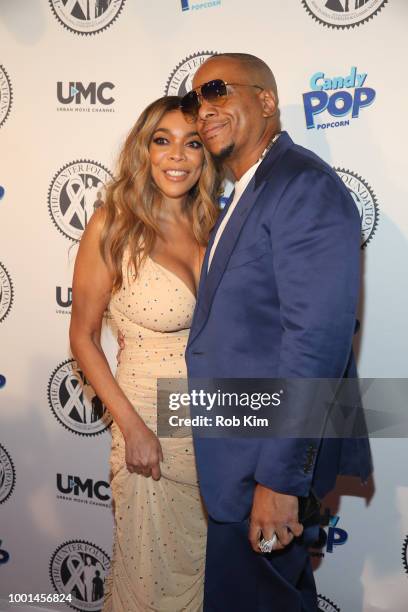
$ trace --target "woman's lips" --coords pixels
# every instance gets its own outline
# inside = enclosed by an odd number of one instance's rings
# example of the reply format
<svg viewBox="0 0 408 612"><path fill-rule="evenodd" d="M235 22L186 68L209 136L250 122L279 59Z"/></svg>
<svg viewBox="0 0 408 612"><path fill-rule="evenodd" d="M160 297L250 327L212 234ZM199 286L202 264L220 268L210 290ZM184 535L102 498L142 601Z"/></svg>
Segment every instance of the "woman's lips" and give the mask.
<svg viewBox="0 0 408 612"><path fill-rule="evenodd" d="M166 178L174 182L178 182L183 181L186 179L189 174L189 172L184 170L168 169L170 170L165 170L164 173L166 176Z"/></svg>

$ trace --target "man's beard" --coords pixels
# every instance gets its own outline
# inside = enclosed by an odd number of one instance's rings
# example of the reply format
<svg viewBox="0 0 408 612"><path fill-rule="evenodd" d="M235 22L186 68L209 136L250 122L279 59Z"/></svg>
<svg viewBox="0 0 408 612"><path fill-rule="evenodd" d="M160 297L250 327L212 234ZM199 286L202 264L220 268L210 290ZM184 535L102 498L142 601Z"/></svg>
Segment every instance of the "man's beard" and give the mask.
<svg viewBox="0 0 408 612"><path fill-rule="evenodd" d="M216 162L223 162L229 158L233 152L235 147L235 143L231 143L225 147L220 151L217 153L213 153L212 156Z"/></svg>

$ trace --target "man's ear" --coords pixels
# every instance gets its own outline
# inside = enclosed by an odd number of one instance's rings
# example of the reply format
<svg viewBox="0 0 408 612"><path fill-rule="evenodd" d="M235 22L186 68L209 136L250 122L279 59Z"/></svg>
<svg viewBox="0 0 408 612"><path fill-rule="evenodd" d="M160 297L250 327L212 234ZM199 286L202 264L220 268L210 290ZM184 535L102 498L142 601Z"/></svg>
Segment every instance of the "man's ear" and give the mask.
<svg viewBox="0 0 408 612"><path fill-rule="evenodd" d="M275 115L277 111L278 102L276 94L270 89L264 89L259 95L261 101L262 107L262 113L264 117L271 117Z"/></svg>

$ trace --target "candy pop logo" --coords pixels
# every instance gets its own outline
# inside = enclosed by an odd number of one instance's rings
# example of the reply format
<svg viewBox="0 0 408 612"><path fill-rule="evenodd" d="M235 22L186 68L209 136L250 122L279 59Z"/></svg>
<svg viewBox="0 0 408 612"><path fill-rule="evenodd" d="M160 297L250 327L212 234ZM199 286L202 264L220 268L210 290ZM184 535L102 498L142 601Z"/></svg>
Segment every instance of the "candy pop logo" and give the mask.
<svg viewBox="0 0 408 612"><path fill-rule="evenodd" d="M348 532L338 526L340 520L339 516L331 514L330 510L326 507L324 514L321 516L319 534L317 541L313 543L309 550L310 557L324 558L325 553L333 553L336 547L344 545L348 539Z"/></svg>
<svg viewBox="0 0 408 612"><path fill-rule="evenodd" d="M359 118L362 110L373 104L376 97L376 91L372 88L366 86L368 73L359 73L356 67L352 67L348 75L329 77L323 72L315 72L310 79L310 91L303 94L303 102L307 129L323 129L348 126L351 120Z"/></svg>
<svg viewBox="0 0 408 612"><path fill-rule="evenodd" d="M181 8L183 12L191 10L199 10L221 6L221 0L213 0L202 2L198 1L194 3L194 0L181 0Z"/></svg>

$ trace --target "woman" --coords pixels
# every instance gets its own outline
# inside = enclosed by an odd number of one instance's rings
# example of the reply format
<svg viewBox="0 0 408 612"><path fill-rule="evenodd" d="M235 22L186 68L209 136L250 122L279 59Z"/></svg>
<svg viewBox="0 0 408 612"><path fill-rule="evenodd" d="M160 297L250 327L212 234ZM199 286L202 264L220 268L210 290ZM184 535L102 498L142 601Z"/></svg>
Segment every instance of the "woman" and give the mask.
<svg viewBox="0 0 408 612"><path fill-rule="evenodd" d="M118 178L108 186L105 205L94 213L83 235L75 264L70 335L72 352L100 398L113 416L111 464L115 520L114 548L111 572L106 583L104 612L187 611L202 611L206 526L205 516L199 494L193 448L191 438L158 439L156 435L156 377L186 377L184 353L195 303L201 265L209 232L217 216L215 204L219 181L211 160L204 150L193 124L186 122L179 108L179 97L165 97L151 104L142 114L129 134L120 157ZM100 333L104 311L108 306L126 342L115 379L111 373L100 343Z"/></svg>

